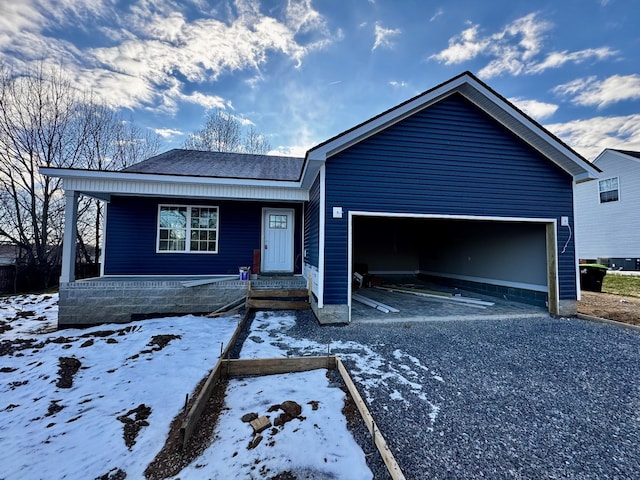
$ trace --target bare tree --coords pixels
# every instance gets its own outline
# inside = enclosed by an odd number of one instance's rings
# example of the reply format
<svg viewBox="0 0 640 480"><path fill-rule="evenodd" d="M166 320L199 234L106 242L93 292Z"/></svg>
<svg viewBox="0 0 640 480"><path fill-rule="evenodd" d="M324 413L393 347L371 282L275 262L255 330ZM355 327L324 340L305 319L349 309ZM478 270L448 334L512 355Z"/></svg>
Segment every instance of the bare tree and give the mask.
<svg viewBox="0 0 640 480"><path fill-rule="evenodd" d="M263 135L258 134L258 133L252 125L244 137L243 152L248 153L264 154L268 153L271 148L270 144Z"/></svg>
<svg viewBox="0 0 640 480"><path fill-rule="evenodd" d="M150 134L146 136L130 122L125 122L115 113L93 101L73 87L61 68L47 70L42 66L25 73L17 74L0 64L0 241L8 241L18 247L23 264L36 268L42 287L49 286L52 275L59 264L62 239L64 203L60 179L40 175L38 167L86 167L98 169L118 168L157 152L159 140ZM81 244L99 242L101 209L87 201L81 210L91 229L82 229Z"/></svg>
<svg viewBox="0 0 640 480"><path fill-rule="evenodd" d="M234 117L220 110L216 110L215 113L208 115L207 120L203 128L190 134L184 143L184 148L205 151L228 152L266 154L271 148L269 142L261 135L256 132L253 126L245 133L240 122Z"/></svg>
<svg viewBox="0 0 640 480"><path fill-rule="evenodd" d="M159 137L148 130L143 130L136 126L132 120L125 120L118 112L90 98L82 103L79 118L78 139L83 167L95 170L118 170L157 154L160 147ZM88 263L98 263L101 250L101 231L103 219L103 206L101 201L81 196L78 212L78 250L79 260Z"/></svg>
<svg viewBox="0 0 640 480"><path fill-rule="evenodd" d="M0 187L2 191L2 204L0 208L0 235L18 247L27 264L35 266L42 277L43 287L47 287L61 242L60 227L64 201L61 194L60 180L41 176L38 170L39 166L56 167L68 167L77 164L79 153L76 142L72 141L78 102L73 89L60 70L46 71L41 67L25 75L14 75L5 67L0 67Z"/></svg>

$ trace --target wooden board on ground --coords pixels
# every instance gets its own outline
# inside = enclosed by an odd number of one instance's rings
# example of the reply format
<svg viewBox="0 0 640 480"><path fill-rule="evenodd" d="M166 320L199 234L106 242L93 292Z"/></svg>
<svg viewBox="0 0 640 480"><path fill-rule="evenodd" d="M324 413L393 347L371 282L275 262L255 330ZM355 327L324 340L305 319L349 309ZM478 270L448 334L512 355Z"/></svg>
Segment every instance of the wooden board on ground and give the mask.
<svg viewBox="0 0 640 480"><path fill-rule="evenodd" d="M495 303L467 297L449 296L440 292L434 293L427 290L422 290L411 288L392 286L389 287L377 286L374 288L386 291L404 293L448 301L471 305L484 308L495 305Z"/></svg>
<svg viewBox="0 0 640 480"><path fill-rule="evenodd" d="M198 409L200 415L210 396L217 385L217 380L223 376L264 375L305 371L319 369L337 369L358 409L361 416L373 438L375 444L380 453L392 480L405 480L405 477L396 461L385 440L346 369L339 357L327 355L318 357L298 357L263 359L220 359L209 376L203 389L195 401L203 404ZM195 403L186 418L181 429L182 445L186 444L197 422L197 417L193 414ZM185 425L188 421L192 425ZM209 393L204 393L207 388ZM212 381L211 385L207 386Z"/></svg>
<svg viewBox="0 0 640 480"><path fill-rule="evenodd" d="M305 310L310 309L310 304L304 301L288 300L282 300L260 299L248 298L246 302L246 307L256 309L264 309L287 310Z"/></svg>

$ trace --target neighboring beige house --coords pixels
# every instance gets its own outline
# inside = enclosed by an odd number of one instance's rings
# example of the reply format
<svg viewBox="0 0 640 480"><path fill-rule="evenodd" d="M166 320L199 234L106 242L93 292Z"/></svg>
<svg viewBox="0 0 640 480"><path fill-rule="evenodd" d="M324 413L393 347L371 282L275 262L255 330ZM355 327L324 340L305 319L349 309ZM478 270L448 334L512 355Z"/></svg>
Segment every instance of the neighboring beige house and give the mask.
<svg viewBox="0 0 640 480"><path fill-rule="evenodd" d="M640 152L636 151L613 149L605 149L592 163L602 170L599 180L578 184L575 189L576 234L576 245L578 257L583 261L601 263L615 269L632 270L640 270Z"/></svg>

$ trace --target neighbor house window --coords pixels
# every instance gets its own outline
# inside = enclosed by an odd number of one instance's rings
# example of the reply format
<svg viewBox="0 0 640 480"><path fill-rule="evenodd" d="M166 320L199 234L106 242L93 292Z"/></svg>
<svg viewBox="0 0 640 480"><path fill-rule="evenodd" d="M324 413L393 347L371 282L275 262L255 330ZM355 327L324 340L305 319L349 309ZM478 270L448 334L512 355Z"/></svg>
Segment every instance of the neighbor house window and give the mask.
<svg viewBox="0 0 640 480"><path fill-rule="evenodd" d="M159 252L192 252L217 253L218 229L218 208L209 206L160 205L158 216L158 241L157 248Z"/></svg>
<svg viewBox="0 0 640 480"><path fill-rule="evenodd" d="M599 193L600 203L603 203L617 201L619 200L619 190L618 177L613 177L615 178L611 178L599 181Z"/></svg>

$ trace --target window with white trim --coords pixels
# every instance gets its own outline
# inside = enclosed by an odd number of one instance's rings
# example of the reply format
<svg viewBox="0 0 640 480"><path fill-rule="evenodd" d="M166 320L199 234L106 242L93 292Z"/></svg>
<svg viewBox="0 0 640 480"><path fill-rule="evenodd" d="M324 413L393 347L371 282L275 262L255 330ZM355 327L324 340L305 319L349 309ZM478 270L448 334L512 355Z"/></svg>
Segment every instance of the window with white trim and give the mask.
<svg viewBox="0 0 640 480"><path fill-rule="evenodd" d="M206 206L158 205L158 229L157 252L218 253L218 207Z"/></svg>
<svg viewBox="0 0 640 480"><path fill-rule="evenodd" d="M599 184L599 195L600 203L614 202L619 200L619 182L618 177L614 177L608 179L600 180L598 186Z"/></svg>

